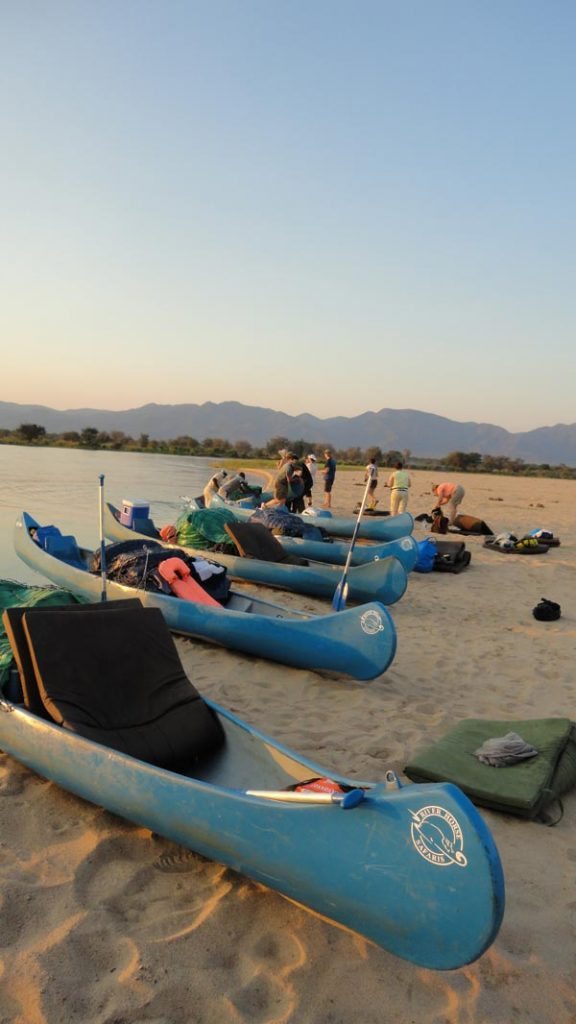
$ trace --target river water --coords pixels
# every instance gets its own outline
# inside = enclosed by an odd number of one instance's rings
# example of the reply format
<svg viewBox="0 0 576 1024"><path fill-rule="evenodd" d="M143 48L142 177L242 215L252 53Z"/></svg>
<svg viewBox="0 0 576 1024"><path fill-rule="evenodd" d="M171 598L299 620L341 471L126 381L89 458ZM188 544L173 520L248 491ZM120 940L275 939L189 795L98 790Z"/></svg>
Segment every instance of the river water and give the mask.
<svg viewBox="0 0 576 1024"><path fill-rule="evenodd" d="M200 494L215 466L212 459L150 454L25 447L0 445L0 577L38 583L43 579L22 563L13 550L14 521L22 511L27 511L42 525L55 524L65 533L73 533L81 545L94 548L99 545L99 528L100 475L104 474L104 497L118 507L124 499L139 499L149 501L151 516L159 526L174 521L183 506L183 498Z"/></svg>

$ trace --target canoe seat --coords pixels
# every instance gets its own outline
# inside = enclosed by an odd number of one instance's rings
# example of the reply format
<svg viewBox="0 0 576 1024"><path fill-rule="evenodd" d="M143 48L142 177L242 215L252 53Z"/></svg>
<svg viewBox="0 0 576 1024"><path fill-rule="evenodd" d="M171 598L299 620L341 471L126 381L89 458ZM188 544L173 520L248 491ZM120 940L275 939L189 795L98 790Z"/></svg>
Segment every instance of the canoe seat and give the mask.
<svg viewBox="0 0 576 1024"><path fill-rule="evenodd" d="M129 603L122 600L111 614L104 604L60 609L25 609L21 622L39 698L45 714L54 722L84 737L154 765L175 769L187 767L220 748L224 741L224 732L217 717L185 675L176 647L161 612L157 609L125 606ZM21 663L26 660L19 648Z"/></svg>
<svg viewBox="0 0 576 1024"><path fill-rule="evenodd" d="M309 564L308 560L287 554L282 545L265 525L258 523L225 522L224 529L233 541L240 555L245 557L280 563L305 566Z"/></svg>
<svg viewBox="0 0 576 1024"><path fill-rule="evenodd" d="M5 609L2 616L3 625L12 650L22 690L22 697L25 708L42 718L51 719L50 715L43 703L39 692L26 634L23 625L23 617L26 611L31 611L29 606L15 606ZM109 612L128 607L143 607L138 597L124 600L108 601L98 604L62 604L42 607L43 611L61 611L65 609L70 611L98 609Z"/></svg>

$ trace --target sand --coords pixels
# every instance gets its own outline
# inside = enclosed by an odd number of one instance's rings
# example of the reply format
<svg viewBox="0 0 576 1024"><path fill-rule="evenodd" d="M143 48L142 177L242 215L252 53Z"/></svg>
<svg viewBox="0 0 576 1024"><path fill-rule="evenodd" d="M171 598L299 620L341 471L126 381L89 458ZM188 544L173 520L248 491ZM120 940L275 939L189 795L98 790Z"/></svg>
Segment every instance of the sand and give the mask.
<svg viewBox="0 0 576 1024"><path fill-rule="evenodd" d="M281 1024L285 1022L393 1024L538 1024L576 1021L576 974L574 948L576 916L574 836L576 797L566 797L564 818L553 828L482 810L500 850L506 876L507 908L501 930L492 948L474 965L444 974L416 968L218 864L203 859L63 792L0 754L0 1024L240 1024ZM384 676L368 684L332 679L220 650L197 642L177 640L186 668L200 690L296 750L351 777L382 779L388 767L401 773L412 754L463 718L576 717L574 588L576 565L573 482L469 475L462 511L482 518L497 532L547 528L561 539L561 546L540 557L503 556L483 549L481 538L466 537L473 563L463 574L412 574L405 597L390 609L397 627L399 652ZM334 495L334 512L349 514L362 493L361 474L338 474ZM409 509L415 514L431 510L430 473L414 473ZM561 603L563 615L557 623L538 623L530 612L542 595ZM276 593L275 599L321 612L326 602ZM416 523L415 536L423 540L429 527Z"/></svg>

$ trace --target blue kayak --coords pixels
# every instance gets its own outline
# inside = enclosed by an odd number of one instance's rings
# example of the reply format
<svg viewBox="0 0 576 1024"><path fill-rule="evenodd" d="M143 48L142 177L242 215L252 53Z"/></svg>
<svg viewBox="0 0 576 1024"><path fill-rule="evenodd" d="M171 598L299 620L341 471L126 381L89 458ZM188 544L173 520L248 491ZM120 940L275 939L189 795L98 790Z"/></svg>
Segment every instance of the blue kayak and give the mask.
<svg viewBox="0 0 576 1024"><path fill-rule="evenodd" d="M232 589L226 605L213 606L154 591L139 589L108 579L107 590L111 599L129 599L138 596L146 607L159 607L172 631L211 641L235 650L297 667L346 675L359 680L369 680L381 675L393 661L396 649L396 630L390 614L382 604L373 602L325 615L312 615L284 607ZM32 535L40 525L25 511L15 524L14 543L16 552L25 563L58 586L66 589L88 602L98 601L102 591L101 577L89 570L94 552L78 547L71 537L68 551L52 554L35 542Z"/></svg>
<svg viewBox="0 0 576 1024"><path fill-rule="evenodd" d="M231 578L258 583L299 593L332 599L343 574L336 564L327 564L319 559L316 564L300 565L269 561L178 545L179 549L194 557L208 557L213 561L225 566ZM357 603L378 601L387 606L399 601L407 589L407 571L400 558L391 552L386 556L351 568L348 574L348 600ZM120 520L120 511L107 502L104 509L104 531L108 539L119 542L139 538L143 543L151 539L149 535L139 533L137 529L124 525ZM318 542L304 542L317 548L332 547ZM174 546L154 537L169 552ZM295 551L302 559L314 556ZM405 538L417 547L412 538ZM286 554L291 553L287 545Z"/></svg>
<svg viewBox="0 0 576 1024"><path fill-rule="evenodd" d="M505 896L502 866L492 835L471 801L453 784L401 785L394 771L382 767L379 781L361 782L336 774L294 752L213 702L203 700L185 675L161 617L152 609L102 610L102 605L78 610L26 611L24 631L29 647L18 649L21 683L1 692L0 748L15 759L74 794L244 874L421 967L450 971L475 961L493 943L503 918ZM29 710L32 698L42 702L41 713ZM154 700L154 721L146 712ZM37 694L27 673L31 665ZM249 902L259 900L258 892L249 895Z"/></svg>

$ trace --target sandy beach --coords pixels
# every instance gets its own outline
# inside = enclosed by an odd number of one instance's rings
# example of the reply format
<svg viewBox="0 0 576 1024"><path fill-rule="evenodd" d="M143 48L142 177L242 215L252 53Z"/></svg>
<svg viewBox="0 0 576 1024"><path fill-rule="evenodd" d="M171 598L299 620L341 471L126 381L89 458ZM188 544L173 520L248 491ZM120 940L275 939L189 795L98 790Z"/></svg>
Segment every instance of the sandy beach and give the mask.
<svg viewBox="0 0 576 1024"><path fill-rule="evenodd" d="M507 906L502 928L493 946L479 961L462 970L440 973L417 968L237 874L63 792L2 754L0 760L0 1024L348 1024L538 1024L576 1021L575 794L565 797L563 819L553 828L482 809L499 849L506 877ZM176 641L188 673L200 691L298 751L347 776L378 780L391 768L401 775L412 754L463 719L475 717L510 719L576 715L574 586L576 581L574 526L575 483L569 481L466 475L462 511L483 519L497 533L506 529L518 535L539 528L551 530L562 542L543 556L501 555L483 548L483 537L463 537L472 555L471 567L460 574L412 574L405 597L390 609L399 636L396 660L383 676L368 684L316 675L187 640ZM334 513L350 514L362 494L362 473L338 473L332 502ZM413 472L409 510L415 515L431 510L433 473ZM531 611L542 596L561 603L562 617L558 622L536 622ZM266 590L272 600L319 612L328 602ZM414 536L423 540L430 527L416 522ZM388 507L388 492L378 487L381 507Z"/></svg>

